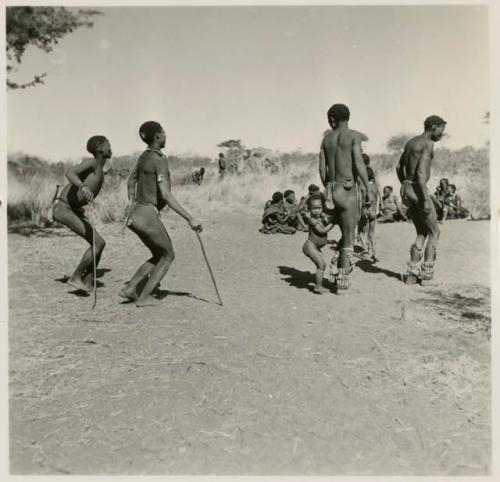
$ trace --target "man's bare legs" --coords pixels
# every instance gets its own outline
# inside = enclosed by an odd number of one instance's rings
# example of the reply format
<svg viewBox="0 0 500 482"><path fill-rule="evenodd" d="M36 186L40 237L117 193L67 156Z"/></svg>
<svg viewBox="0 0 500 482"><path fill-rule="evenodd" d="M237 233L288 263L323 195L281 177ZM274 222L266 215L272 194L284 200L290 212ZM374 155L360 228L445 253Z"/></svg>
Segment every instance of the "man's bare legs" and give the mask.
<svg viewBox="0 0 500 482"><path fill-rule="evenodd" d="M356 185L348 190L344 188L342 184L335 184L333 191L333 201L335 205L335 209L339 212L340 225L342 236L340 246L340 255L338 258L338 273L336 276L337 289L348 289L350 285L349 275L353 269L353 263L355 232L358 220L358 203Z"/></svg>
<svg viewBox="0 0 500 482"><path fill-rule="evenodd" d="M132 226L129 228L136 233L152 253L152 257L144 263L139 268L127 285L119 295L136 301L136 305L141 307L153 304L153 300L151 294L158 285L167 272L175 257L173 247L169 236L156 211L153 206L145 205L137 205L134 210L131 216ZM136 292L138 284L147 276L150 276L140 295Z"/></svg>
<svg viewBox="0 0 500 482"><path fill-rule="evenodd" d="M70 206L63 202L59 201L53 206L53 216L55 220L66 226L89 243L90 247L85 251L80 262L72 275L68 280L68 284L78 290L88 291L88 286L85 282L85 277L93 274L92 236L95 232L96 268L98 265L105 246L105 241L95 230L87 220L79 216L72 210Z"/></svg>

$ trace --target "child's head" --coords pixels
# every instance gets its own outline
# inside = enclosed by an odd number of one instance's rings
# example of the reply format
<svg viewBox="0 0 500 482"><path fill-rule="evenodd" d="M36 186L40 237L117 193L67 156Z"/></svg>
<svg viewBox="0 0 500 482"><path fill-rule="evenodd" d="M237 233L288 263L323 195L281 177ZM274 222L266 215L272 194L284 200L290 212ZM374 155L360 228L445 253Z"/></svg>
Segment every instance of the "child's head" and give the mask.
<svg viewBox="0 0 500 482"><path fill-rule="evenodd" d="M200 172L201 175L204 175L205 171L205 168L203 167L201 167Z"/></svg>
<svg viewBox="0 0 500 482"><path fill-rule="evenodd" d="M439 182L439 186L443 189L447 189L449 182L448 178L441 178Z"/></svg>
<svg viewBox="0 0 500 482"><path fill-rule="evenodd" d="M313 194L309 197L308 202L308 208L311 213L312 217L318 217L322 214L323 210L323 201L321 196L318 192L318 194Z"/></svg>
<svg viewBox="0 0 500 482"><path fill-rule="evenodd" d="M166 141L166 136L165 132L162 127L158 122L152 121L147 121L141 125L139 130L139 134L142 140L149 146L155 141L157 141L160 148L165 147Z"/></svg>
<svg viewBox="0 0 500 482"><path fill-rule="evenodd" d="M449 193L450 191L453 195L456 191L456 185L452 184L450 184L448 188L449 188Z"/></svg>
<svg viewBox="0 0 500 482"><path fill-rule="evenodd" d="M87 142L87 151L95 157L102 156L103 159L107 159L111 158L112 154L110 143L106 137L101 135L97 135L91 137Z"/></svg>
<svg viewBox="0 0 500 482"><path fill-rule="evenodd" d="M295 196L295 194L293 190L286 190L284 193L284 197L287 201L291 202L295 202L296 201Z"/></svg>
<svg viewBox="0 0 500 482"><path fill-rule="evenodd" d="M273 203L277 203L283 200L283 194L280 192L274 192L272 196L272 201Z"/></svg>
<svg viewBox="0 0 500 482"><path fill-rule="evenodd" d="M314 194L312 193L318 192L319 194L320 189L317 185L313 184L310 184L308 188L309 195L310 194Z"/></svg>
<svg viewBox="0 0 500 482"><path fill-rule="evenodd" d="M385 186L383 189L383 193L384 197L388 197L393 193L393 189L392 186Z"/></svg>

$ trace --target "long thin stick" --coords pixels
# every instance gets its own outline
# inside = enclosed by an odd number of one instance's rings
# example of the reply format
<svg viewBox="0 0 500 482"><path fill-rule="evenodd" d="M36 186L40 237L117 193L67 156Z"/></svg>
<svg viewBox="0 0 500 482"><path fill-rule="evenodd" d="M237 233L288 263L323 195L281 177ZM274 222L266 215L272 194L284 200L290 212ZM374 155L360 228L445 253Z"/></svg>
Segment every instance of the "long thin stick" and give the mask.
<svg viewBox="0 0 500 482"><path fill-rule="evenodd" d="M211 267L208 260L202 240L200 235L198 231L195 231L199 242L201 247L202 252L207 266L214 286L217 295L219 300L219 304L223 307L223 303L217 287L217 286Z"/></svg>
<svg viewBox="0 0 500 482"><path fill-rule="evenodd" d="M95 307L97 302L97 281L96 264L95 243L95 229L93 223L92 225L92 244L93 266L93 286L94 302L93 300L92 311Z"/></svg>

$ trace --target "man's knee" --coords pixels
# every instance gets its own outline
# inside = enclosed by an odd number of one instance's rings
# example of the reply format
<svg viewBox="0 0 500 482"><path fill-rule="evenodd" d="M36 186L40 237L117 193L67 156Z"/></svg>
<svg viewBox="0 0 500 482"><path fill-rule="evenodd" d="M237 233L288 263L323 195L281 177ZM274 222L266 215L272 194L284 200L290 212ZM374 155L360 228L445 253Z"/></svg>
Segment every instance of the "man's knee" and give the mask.
<svg viewBox="0 0 500 482"><path fill-rule="evenodd" d="M167 247L163 248L162 249L159 255L159 261L165 263L169 263L173 262L175 258L175 254L173 249L171 248L165 248Z"/></svg>

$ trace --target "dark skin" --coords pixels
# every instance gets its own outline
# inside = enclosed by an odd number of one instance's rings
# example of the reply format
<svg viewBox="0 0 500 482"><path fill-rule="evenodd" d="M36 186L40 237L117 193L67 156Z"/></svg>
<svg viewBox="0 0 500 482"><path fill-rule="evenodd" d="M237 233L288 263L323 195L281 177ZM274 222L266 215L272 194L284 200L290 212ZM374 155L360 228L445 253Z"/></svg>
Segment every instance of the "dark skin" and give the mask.
<svg viewBox="0 0 500 482"><path fill-rule="evenodd" d="M323 278L326 267L326 263L321 253L320 249L327 244L327 234L334 226L334 224L325 220L325 216L323 212L322 199L313 199L309 204L309 211L304 217L309 226L309 234L308 239L303 246L303 251L305 255L313 261L317 269L315 277L316 281L314 293L321 294L327 291L323 286Z"/></svg>
<svg viewBox="0 0 500 482"><path fill-rule="evenodd" d="M405 147L396 170L399 179L402 184L401 197L408 203L412 221L416 227L417 236L415 244L419 250L423 249L427 238L427 244L424 257L424 261L433 262L440 233L435 208L427 187L431 172L431 166L434 155L434 143L440 140L443 135L445 127L444 125L434 125L422 134L409 140Z"/></svg>
<svg viewBox="0 0 500 482"><path fill-rule="evenodd" d="M135 193L135 203L130 214L130 223L129 227L141 240L151 252L151 258L141 265L132 278L120 292L120 296L135 302L136 306L141 307L152 305L155 301L151 294L168 271L175 257L172 242L159 216L159 212L166 204L186 220L194 231L202 231L201 223L194 219L180 204L172 194L170 174L167 159L159 152L165 147L166 139L166 133L162 130L154 134L154 138L148 145L148 149L139 158L129 177L127 185L129 200L133 201ZM139 296L137 292L137 287L145 278L149 278Z"/></svg>
<svg viewBox="0 0 500 482"><path fill-rule="evenodd" d="M329 122L332 130L326 133L323 139L320 154L320 176L324 185L330 182L334 182L333 193L333 200L335 205L334 212L339 221L342 234L342 247L353 250L354 244L355 232L359 217L357 191L355 185L348 189L344 188L344 183L355 182L359 179L364 186L369 203L374 202L375 196L373 189L368 180L366 168L362 155L360 133L349 128L347 120L337 121L330 117ZM351 265L345 253L341 252L339 267L347 268Z"/></svg>
<svg viewBox="0 0 500 482"><path fill-rule="evenodd" d="M53 216L55 220L65 225L76 234L86 240L89 245L76 269L69 279L68 284L77 290L88 291L91 285L93 270L92 241L95 232L96 266L98 265L105 245L104 239L95 230L85 217L82 208L93 200L100 192L104 178L103 167L107 159L111 157L112 153L109 141L106 141L99 146L92 159L87 159L69 169L66 176L70 183L64 187L58 198L64 202L58 201L53 206Z"/></svg>

